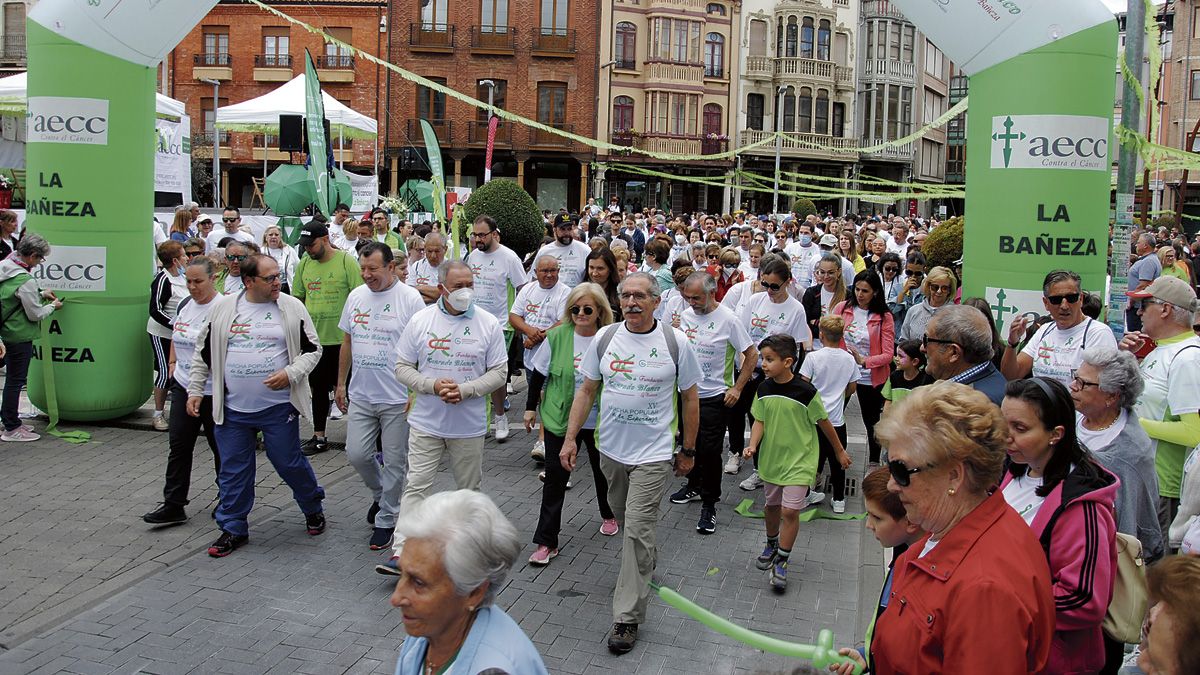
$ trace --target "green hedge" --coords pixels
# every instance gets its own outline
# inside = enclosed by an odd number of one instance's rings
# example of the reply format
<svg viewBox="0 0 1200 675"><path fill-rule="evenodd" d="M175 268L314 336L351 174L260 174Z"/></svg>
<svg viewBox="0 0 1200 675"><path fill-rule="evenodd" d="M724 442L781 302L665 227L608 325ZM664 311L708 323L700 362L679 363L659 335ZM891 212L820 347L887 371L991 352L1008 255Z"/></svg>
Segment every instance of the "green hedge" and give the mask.
<svg viewBox="0 0 1200 675"><path fill-rule="evenodd" d="M953 262L961 258L963 253L963 239L964 221L962 216L956 216L944 221L929 234L922 247L922 251L927 259L929 267L938 266L950 267Z"/></svg>
<svg viewBox="0 0 1200 675"><path fill-rule="evenodd" d="M476 217L484 213L495 219L501 232L501 242L510 248L522 259L539 248L546 232L541 213L532 197L514 181L496 178L474 190L465 205L464 210L467 232Z"/></svg>
<svg viewBox="0 0 1200 675"><path fill-rule="evenodd" d="M815 205L810 199L799 197L794 202L792 210L796 213L798 220L803 221L809 215L818 215L817 209Z"/></svg>

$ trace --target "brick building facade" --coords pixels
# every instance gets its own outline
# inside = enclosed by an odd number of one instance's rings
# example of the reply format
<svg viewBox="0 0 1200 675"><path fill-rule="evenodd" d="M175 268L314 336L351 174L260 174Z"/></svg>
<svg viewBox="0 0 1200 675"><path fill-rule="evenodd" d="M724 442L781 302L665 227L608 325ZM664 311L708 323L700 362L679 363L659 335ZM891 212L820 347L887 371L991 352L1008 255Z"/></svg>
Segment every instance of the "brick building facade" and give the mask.
<svg viewBox="0 0 1200 675"><path fill-rule="evenodd" d="M223 0L195 27L165 59L166 94L183 102L192 120L193 157L212 158L214 86L201 80L219 80L219 106L227 106L265 95L304 71L304 50L312 53L324 92L356 111L378 120L383 130L380 67L363 59L359 59L314 35L250 4ZM291 16L318 27L368 53L378 56L386 43L386 0L322 0L311 2L270 2ZM222 203L248 207L253 193L252 178L263 176L265 156L268 172L281 163L292 162L292 155L279 152L277 135L220 132L221 180ZM334 155L355 173L373 173L376 162L375 141L344 141L344 152L338 153L337 138L333 139Z"/></svg>

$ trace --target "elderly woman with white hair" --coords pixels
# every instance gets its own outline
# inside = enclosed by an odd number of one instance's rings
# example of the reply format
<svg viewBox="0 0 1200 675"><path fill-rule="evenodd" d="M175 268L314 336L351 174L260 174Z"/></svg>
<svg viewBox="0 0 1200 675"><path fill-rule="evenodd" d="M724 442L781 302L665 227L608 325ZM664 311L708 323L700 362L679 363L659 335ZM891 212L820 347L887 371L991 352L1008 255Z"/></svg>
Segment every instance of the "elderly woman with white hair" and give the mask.
<svg viewBox="0 0 1200 675"><path fill-rule="evenodd" d="M522 547L515 528L488 496L470 490L441 492L421 502L401 519L396 530L405 540L398 564L399 578L390 603L401 611L406 634L395 671L396 675L473 675L485 672L538 675L548 672L537 650L516 622L493 603Z"/></svg>
<svg viewBox="0 0 1200 675"><path fill-rule="evenodd" d="M1152 443L1132 412L1144 388L1136 358L1130 353L1103 346L1084 349L1080 366L1073 371L1069 389L1077 410L1077 434L1080 442L1098 462L1119 478L1115 507L1117 531L1135 537L1141 542L1145 559L1151 563L1164 555L1164 544L1157 514L1159 491Z"/></svg>

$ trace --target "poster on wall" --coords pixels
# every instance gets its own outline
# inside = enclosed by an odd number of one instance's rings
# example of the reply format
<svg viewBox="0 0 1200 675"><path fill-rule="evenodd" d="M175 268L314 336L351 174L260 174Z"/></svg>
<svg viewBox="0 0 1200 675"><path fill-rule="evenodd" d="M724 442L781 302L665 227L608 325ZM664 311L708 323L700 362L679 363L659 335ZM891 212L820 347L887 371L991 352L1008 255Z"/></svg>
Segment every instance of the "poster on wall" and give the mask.
<svg viewBox="0 0 1200 675"><path fill-rule="evenodd" d="M352 187L352 195L351 211L355 213L367 211L379 204L378 179L376 175L359 175L348 171L346 172Z"/></svg>
<svg viewBox="0 0 1200 675"><path fill-rule="evenodd" d="M183 202L191 201L190 119L185 116L177 120L158 118L155 124L156 141L155 164L155 191L181 194Z"/></svg>

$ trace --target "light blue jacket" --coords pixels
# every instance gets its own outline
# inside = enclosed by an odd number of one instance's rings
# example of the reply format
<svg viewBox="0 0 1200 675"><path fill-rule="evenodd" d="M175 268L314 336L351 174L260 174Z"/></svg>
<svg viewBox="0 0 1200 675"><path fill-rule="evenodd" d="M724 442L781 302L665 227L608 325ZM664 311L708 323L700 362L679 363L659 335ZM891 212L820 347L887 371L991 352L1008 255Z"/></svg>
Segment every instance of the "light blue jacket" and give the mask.
<svg viewBox="0 0 1200 675"><path fill-rule="evenodd" d="M464 643L445 675L476 675L489 669L496 669L514 675L548 675L548 671L535 647L516 622L501 609L491 606L480 609ZM427 638L409 636L403 643L394 675L421 675L428 642Z"/></svg>

